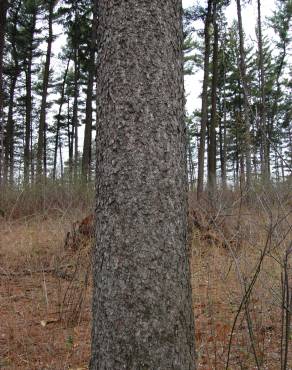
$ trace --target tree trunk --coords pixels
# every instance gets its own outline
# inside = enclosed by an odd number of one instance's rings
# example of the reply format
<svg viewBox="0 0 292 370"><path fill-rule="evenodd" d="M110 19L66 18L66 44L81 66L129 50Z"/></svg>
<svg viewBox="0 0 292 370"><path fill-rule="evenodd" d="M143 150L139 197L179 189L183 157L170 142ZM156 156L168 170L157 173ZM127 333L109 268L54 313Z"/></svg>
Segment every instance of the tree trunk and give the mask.
<svg viewBox="0 0 292 370"><path fill-rule="evenodd" d="M28 53L26 71L25 70L26 78L26 94L25 103L26 107L25 128L25 134L24 155L24 183L27 184L29 183L29 168L31 161L31 145L30 145L32 126L32 71L33 49L33 45L34 37L36 22L36 8L32 17L30 28L30 36L29 49Z"/></svg>
<svg viewBox="0 0 292 370"><path fill-rule="evenodd" d="M219 123L219 143L220 155L220 159L221 177L222 189L226 189L226 148L226 131L224 123L222 123L222 121L220 118ZM223 121L224 122L224 118Z"/></svg>
<svg viewBox="0 0 292 370"><path fill-rule="evenodd" d="M6 14L8 6L8 1L6 0L0 0L0 186L2 182L3 173L4 159L4 130L3 107L3 60L4 40L5 32L6 18Z"/></svg>
<svg viewBox="0 0 292 370"><path fill-rule="evenodd" d="M12 186L14 179L14 118L13 116L15 104L14 100L15 96L15 92L17 80L20 72L19 62L18 58L19 58L16 42L17 42L17 38L18 30L17 31L18 24L19 12L21 3L18 3L12 18L11 22L13 26L11 32L11 54L12 60L10 74L11 81L10 82L9 96L8 113L6 129L5 144L5 182L8 178L8 172L9 174L9 182Z"/></svg>
<svg viewBox="0 0 292 370"><path fill-rule="evenodd" d="M210 28L212 20L212 0L208 0L208 5L204 31L205 48L204 57L204 74L203 83L202 98L201 117L201 121L200 142L198 156L198 180L197 197L199 200L203 191L204 181L204 165L205 149L206 133L208 118L208 86L209 70L210 48Z"/></svg>
<svg viewBox="0 0 292 370"><path fill-rule="evenodd" d="M79 54L77 48L74 51L74 99L73 103L72 122L72 126L74 134L74 176L76 179L78 168L78 158L79 160L78 153L78 107L79 89L80 67L79 58Z"/></svg>
<svg viewBox="0 0 292 370"><path fill-rule="evenodd" d="M240 0L236 0L237 4L238 27L239 35L239 66L244 95L244 111L245 133L245 144L246 170L246 189L248 194L251 187L251 157L250 142L251 144L250 135L250 131L249 108L249 103L248 99L249 95L248 85L247 87L245 56L244 43L243 28L242 23L241 8L241 4Z"/></svg>
<svg viewBox="0 0 292 370"><path fill-rule="evenodd" d="M48 19L49 33L47 43L47 48L45 64L44 70L43 87L41 103L40 116L39 129L38 133L37 156L37 176L39 180L43 175L46 177L47 168L46 170L46 155L45 151L46 145L46 110L48 90L50 69L51 51L52 44L53 40L53 31L52 27L53 23L53 15L55 0L50 0L49 5L48 3L49 9Z"/></svg>
<svg viewBox="0 0 292 370"><path fill-rule="evenodd" d="M221 172L222 188L225 190L227 187L227 150L226 143L227 139L226 126L227 125L226 118L227 113L226 100L226 74L225 65L225 61L224 59L223 82L223 126L222 128L222 123L220 119L220 137L221 135L220 144L220 152Z"/></svg>
<svg viewBox="0 0 292 370"><path fill-rule="evenodd" d="M282 52L279 57L279 60L277 61L276 76L275 83L277 87L275 97L274 96L271 112L271 121L270 134L269 139L273 140L272 139L272 135L274 127L276 124L275 120L277 119L278 113L279 102L281 95L281 84L280 79L282 75L283 70L285 63L285 59L287 55L287 45L289 41L288 37L283 39ZM279 157L280 153L279 152L278 153L276 147L275 150L275 157ZM270 153L270 142L268 139L267 144L268 148ZM287 30L288 28L289 20L287 23ZM277 181L280 181L280 176L279 174L279 180ZM278 166L279 168L279 163Z"/></svg>
<svg viewBox="0 0 292 370"><path fill-rule="evenodd" d="M91 159L91 153L92 131L92 107L93 93L93 89L95 70L95 56L97 36L97 0L93 0L93 11L92 30L90 46L90 58L88 78L87 88L86 107L85 127L84 140L82 162L82 177L86 180L90 179L89 178Z"/></svg>
<svg viewBox="0 0 292 370"><path fill-rule="evenodd" d="M65 89L68 72L71 59L71 53L68 59L67 64L62 82L61 93L59 108L57 118L56 128L55 143L54 153L53 172L53 179L57 178L56 177L57 157L58 149L60 145L60 134L61 118L62 110L65 99Z"/></svg>
<svg viewBox="0 0 292 370"><path fill-rule="evenodd" d="M12 186L13 180L13 174L14 162L13 164L14 156L14 125L13 112L14 104L15 90L18 74L15 69L15 71L11 77L11 81L9 95L9 100L8 113L6 129L6 134L4 142L5 150L5 163L4 174L5 182L9 181Z"/></svg>
<svg viewBox="0 0 292 370"><path fill-rule="evenodd" d="M188 163L188 169L189 187L192 192L193 190L195 176L195 172L193 158L193 153L191 140L191 136L189 131L187 128L187 145Z"/></svg>
<svg viewBox="0 0 292 370"><path fill-rule="evenodd" d="M26 74L26 96L25 101L26 107L25 130L24 153L24 183L27 184L29 183L29 176L30 154L30 146L31 128L32 118L31 120L32 114L32 91L31 68L31 61L29 61L28 63Z"/></svg>
<svg viewBox="0 0 292 370"><path fill-rule="evenodd" d="M64 173L63 159L62 150L62 144L63 143L59 142L59 149L60 163L61 179L63 179Z"/></svg>
<svg viewBox="0 0 292 370"><path fill-rule="evenodd" d="M70 114L70 100L68 96L67 107L67 130L68 148L68 152L69 156L68 160L69 170L69 176L71 180L73 169L73 138L74 132L73 127L71 131L70 126L71 123L72 125L72 122Z"/></svg>
<svg viewBox="0 0 292 370"><path fill-rule="evenodd" d="M209 194L212 198L216 189L216 136L217 106L216 102L217 98L218 71L218 39L219 37L218 32L217 15L217 11L216 0L213 3L213 18L212 20L214 32L213 54L212 69L212 82L211 105L211 118L209 132L208 161L208 188Z"/></svg>
<svg viewBox="0 0 292 370"><path fill-rule="evenodd" d="M99 0L99 30L101 35L97 82L98 110L96 230L96 246L94 252L94 278L91 370L147 370L194 370L193 320L188 252L186 243L187 225L187 193L186 138L184 115L183 63L182 50L182 9L180 0L127 0Z"/></svg>
<svg viewBox="0 0 292 370"><path fill-rule="evenodd" d="M260 85L261 96L260 113L260 126L263 151L262 172L262 176L265 184L269 181L269 165L268 144L268 137L266 121L266 115L265 92L265 78L263 54L262 38L261 15L261 4L260 0L257 1L258 13L258 37L259 59Z"/></svg>

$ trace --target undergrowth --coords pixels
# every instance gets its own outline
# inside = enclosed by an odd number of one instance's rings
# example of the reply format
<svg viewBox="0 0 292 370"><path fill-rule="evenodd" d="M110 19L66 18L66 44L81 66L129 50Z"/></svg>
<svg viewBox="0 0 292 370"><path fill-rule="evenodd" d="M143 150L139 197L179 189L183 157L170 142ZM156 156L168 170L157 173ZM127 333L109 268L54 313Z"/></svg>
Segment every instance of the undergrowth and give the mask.
<svg viewBox="0 0 292 370"><path fill-rule="evenodd" d="M71 212L77 209L85 213L94 206L94 183L85 183L81 181L70 182L64 180L52 181L48 179L42 184L34 184L26 186L16 186L12 187L6 186L0 188L0 216L8 220L29 217L48 215L63 215Z"/></svg>
<svg viewBox="0 0 292 370"><path fill-rule="evenodd" d="M256 369L283 370L292 368L292 355L288 345L291 339L292 281L292 234L291 195L288 188L271 187L267 188L255 188L252 194L236 191L218 192L211 202L207 196L198 203L194 192L189 194L189 232L197 358L197 369ZM93 187L76 184L72 187L66 184L48 184L46 188L7 189L0 196L0 207L5 215L0 220L0 314L2 318L0 325L0 367L11 369L87 369L90 350L91 296L91 253L92 239L80 229L82 219L92 212L93 197ZM69 231L73 237L74 243L64 243Z"/></svg>

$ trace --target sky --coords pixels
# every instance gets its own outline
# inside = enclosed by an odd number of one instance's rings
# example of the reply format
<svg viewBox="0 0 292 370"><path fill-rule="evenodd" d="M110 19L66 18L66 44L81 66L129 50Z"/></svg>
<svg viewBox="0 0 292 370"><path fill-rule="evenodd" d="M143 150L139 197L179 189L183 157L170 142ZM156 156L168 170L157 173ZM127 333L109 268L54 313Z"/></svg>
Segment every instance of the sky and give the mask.
<svg viewBox="0 0 292 370"><path fill-rule="evenodd" d="M203 75L201 71L191 76L186 76L185 81L185 88L187 99L186 109L190 113L199 108L201 102L199 96L201 92ZM250 39L255 40L255 28L257 20L257 0L252 0L252 4L243 6L242 9L242 14L244 29ZM54 53L56 57L66 41L65 37L62 33L62 27L55 24L54 32L60 34L54 44ZM275 7L275 0L261 0L262 12L262 19L272 14L272 11ZM236 7L236 0L231 0L231 4L227 9L226 13L227 18L230 23L237 18ZM186 8L194 5L197 3L206 4L208 0L182 0L183 6ZM57 57L54 63L58 63Z"/></svg>
<svg viewBox="0 0 292 370"><path fill-rule="evenodd" d="M199 96L201 92L203 75L201 71L193 75L185 77L185 90L187 99L186 104L186 109L188 113L192 113L195 109L199 109L201 105L201 100ZM252 0L253 5L247 5L242 8L242 14L244 29L247 35L255 41L255 28L257 20L257 0ZM57 69L62 70L63 66L57 64L61 62L57 60L57 56L66 41L66 37L62 32L62 26L58 25L54 25L54 35L59 34L59 36L53 44L53 50L55 57L53 60L54 68ZM275 5L275 0L262 0L262 19L264 20L265 16L270 16ZM227 18L230 23L237 17L236 8L236 0L231 0L231 4L225 14L226 14ZM183 6L186 7L193 6L198 2L202 4L206 4L208 0L182 0ZM82 147L83 143L83 130L80 130L79 134L80 138L79 146ZM46 49L46 45L44 45L44 50Z"/></svg>
<svg viewBox="0 0 292 370"><path fill-rule="evenodd" d="M200 108L201 102L199 96L201 92L202 86L202 81L203 75L201 71L193 75L185 77L185 89L187 97L186 109L188 113L192 112L196 109ZM244 29L247 35L250 40L255 40L255 30L257 19L257 0L252 0L252 5L246 5L242 7L242 17ZM262 20L264 20L266 16L271 16L272 12L275 7L275 0L261 0L262 12ZM236 0L232 0L230 5L225 13L229 23L231 24L233 20L237 18L236 5ZM206 1L200 0L182 0L184 8L192 6L197 3L206 4ZM265 29L263 26L263 32L265 35Z"/></svg>

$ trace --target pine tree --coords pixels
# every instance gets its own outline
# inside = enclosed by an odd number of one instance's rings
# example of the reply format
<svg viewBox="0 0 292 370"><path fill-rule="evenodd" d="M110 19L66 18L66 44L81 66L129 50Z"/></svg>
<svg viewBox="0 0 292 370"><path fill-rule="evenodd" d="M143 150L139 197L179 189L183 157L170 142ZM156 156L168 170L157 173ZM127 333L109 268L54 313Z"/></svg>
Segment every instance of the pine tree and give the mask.
<svg viewBox="0 0 292 370"><path fill-rule="evenodd" d="M249 103L249 87L247 83L246 68L246 55L244 43L244 36L242 23L241 6L241 0L236 0L237 8L238 34L239 32L239 67L241 82L243 87L244 101L244 106L243 108L244 112L245 138L245 143L244 145L245 149L246 171L246 188L248 194L251 188L251 152L250 145L251 147L250 130Z"/></svg>
<svg viewBox="0 0 292 370"><path fill-rule="evenodd" d="M211 118L210 123L208 127L209 136L208 151L208 188L209 194L212 198L216 189L216 136L217 114L217 96L218 74L218 53L219 35L217 19L217 14L218 10L217 5L217 1L213 1L212 14L213 40L212 70L211 98Z"/></svg>
<svg viewBox="0 0 292 370"><path fill-rule="evenodd" d="M20 52L23 63L25 78L25 93L23 96L23 101L25 105L25 122L24 145L23 161L24 165L23 169L24 183L28 185L30 178L33 182L33 174L32 141L32 128L33 106L33 76L35 72L34 61L40 57L41 53L38 48L43 39L40 36L41 30L37 28L37 19L41 9L39 0L25 0L22 7L21 22L22 27L20 30L20 40L21 38Z"/></svg>
<svg viewBox="0 0 292 370"><path fill-rule="evenodd" d="M212 0L208 0L208 3L205 20L204 39L204 44L205 48L204 55L204 75L202 93L201 123L200 139L200 143L198 157L198 179L197 196L199 200L203 191L204 179L204 165L205 149L206 133L208 118L208 78L209 74L210 44L210 30L212 19Z"/></svg>
<svg viewBox="0 0 292 370"><path fill-rule="evenodd" d="M14 178L14 160L15 122L14 118L15 102L16 84L21 70L18 50L19 36L18 26L19 24L19 16L21 4L20 0L14 2L9 11L8 26L7 33L11 59L7 68L7 75L9 76L8 111L5 135L4 141L5 153L4 178L6 182L7 180L12 186Z"/></svg>
<svg viewBox="0 0 292 370"><path fill-rule="evenodd" d="M94 78L96 71L96 64L95 59L96 53L97 31L97 25L98 21L97 14L97 0L92 0L92 10L93 15L92 19L91 36L89 40L89 52L88 75L87 89L86 102L86 107L85 128L83 148L82 165L82 173L83 179L90 180L90 171L92 156L91 154L92 150L92 119L93 121L92 112L93 91L94 83Z"/></svg>
<svg viewBox="0 0 292 370"><path fill-rule="evenodd" d="M6 14L8 6L8 0L0 0L0 186L2 182L3 171L4 159L4 130L3 107L3 99L4 95L3 92L3 58L4 44L4 40L6 21Z"/></svg>
<svg viewBox="0 0 292 370"><path fill-rule="evenodd" d="M94 251L94 280L91 370L104 369L118 370L157 369L172 369L187 370L194 369L193 320L186 241L187 184L186 163L186 144L184 116L182 32L181 17L181 1L140 0L118 1L100 0L99 5L99 32L100 36L97 87L97 130L98 134L97 155L96 245Z"/></svg>
<svg viewBox="0 0 292 370"><path fill-rule="evenodd" d="M53 25L54 9L56 0L50 0L45 3L45 9L48 13L48 29L47 48L44 68L43 75L42 96L41 101L40 116L38 133L37 156L37 166L36 170L37 172L38 182L42 177L42 176L46 177L47 173L46 141L47 140L46 135L47 127L46 118L47 102L49 82L50 73L51 55L51 51L53 39Z"/></svg>
<svg viewBox="0 0 292 370"><path fill-rule="evenodd" d="M263 47L262 27L261 12L261 1L257 0L258 18L258 40L259 62L260 86L261 95L260 114L260 120L261 140L261 144L263 148L262 151L263 155L262 166L262 174L264 182L267 183L270 178L270 161L268 153L268 134L266 118L267 113L266 108L266 99L265 92L266 88L265 83L265 77Z"/></svg>
<svg viewBox="0 0 292 370"><path fill-rule="evenodd" d="M56 93L60 94L60 98L56 102L59 106L57 115L54 118L56 119L55 132L54 154L53 165L53 171L52 175L53 179L56 179L58 148L60 153L60 159L62 158L61 151L62 144L61 139L61 129L65 124L65 120L66 116L62 113L64 104L66 101L66 95L65 97L66 89L67 79L69 71L69 68L73 52L69 51L69 57L66 53L64 56L65 60L67 57L67 64L64 73L61 75L59 84L57 84L57 89Z"/></svg>

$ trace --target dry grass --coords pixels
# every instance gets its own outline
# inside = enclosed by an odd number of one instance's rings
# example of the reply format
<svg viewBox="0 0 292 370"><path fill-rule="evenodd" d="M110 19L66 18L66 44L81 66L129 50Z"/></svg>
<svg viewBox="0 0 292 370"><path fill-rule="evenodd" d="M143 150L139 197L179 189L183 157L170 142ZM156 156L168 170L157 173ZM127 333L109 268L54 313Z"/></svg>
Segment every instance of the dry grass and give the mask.
<svg viewBox="0 0 292 370"><path fill-rule="evenodd" d="M208 204L197 204L191 200L195 214L199 213L200 217L192 217L201 220L202 227L198 226L192 230L192 278L194 309L196 320L196 334L198 361L198 369L225 369L228 361L228 369L292 369L292 354L290 349L285 367L281 367L281 360L284 366L284 351L280 349L285 347L285 336L282 332L286 325L282 320L282 315L291 312L292 306L283 311L282 281L284 270L284 260L287 253L287 273L290 295L292 291L292 255L291 251L292 229L292 215L288 197L280 199L279 194L275 192L256 194L252 205L248 206L242 202L242 195L230 197L225 203L219 195L216 204L212 207ZM289 344L291 337L291 331L287 335ZM250 288L250 296L245 299ZM291 323L287 322L287 328L291 327ZM232 342L229 341L232 332Z"/></svg>
<svg viewBox="0 0 292 370"><path fill-rule="evenodd" d="M251 293L239 314L232 338L229 369L281 369L281 343L282 291L281 280L284 256L291 240L291 218L288 198L280 198L275 194L259 194L251 206L244 205L242 195L233 193L229 196L217 196L216 204L198 203L190 196L192 232L191 256L194 312L196 323L196 344L198 359L198 369L211 369L222 370L226 368L231 330L242 300L256 272L260 259L265 249L265 255ZM67 205L58 212L40 212L36 215L22 214L20 218L12 217L3 218L0 223L0 369L87 369L90 349L90 282L88 276L90 253L88 248L84 247L76 251L64 251L64 237L74 221L89 214L89 209L84 206L68 210ZM287 369L292 368L292 357L289 353ZM291 288L291 262L290 260L289 280Z"/></svg>
<svg viewBox="0 0 292 370"><path fill-rule="evenodd" d="M72 279L71 274L77 264L78 254L64 251L64 239L67 231L71 228L72 222L83 217L81 210L76 210L61 216L40 215L29 219L5 220L0 221L0 368L9 369L50 369L87 368L90 345L90 296L89 291L83 290L82 279L82 274L78 274ZM77 316L74 317L74 326L70 322L76 301L80 296L72 297L72 292L77 293L82 290L82 311L78 310Z"/></svg>

